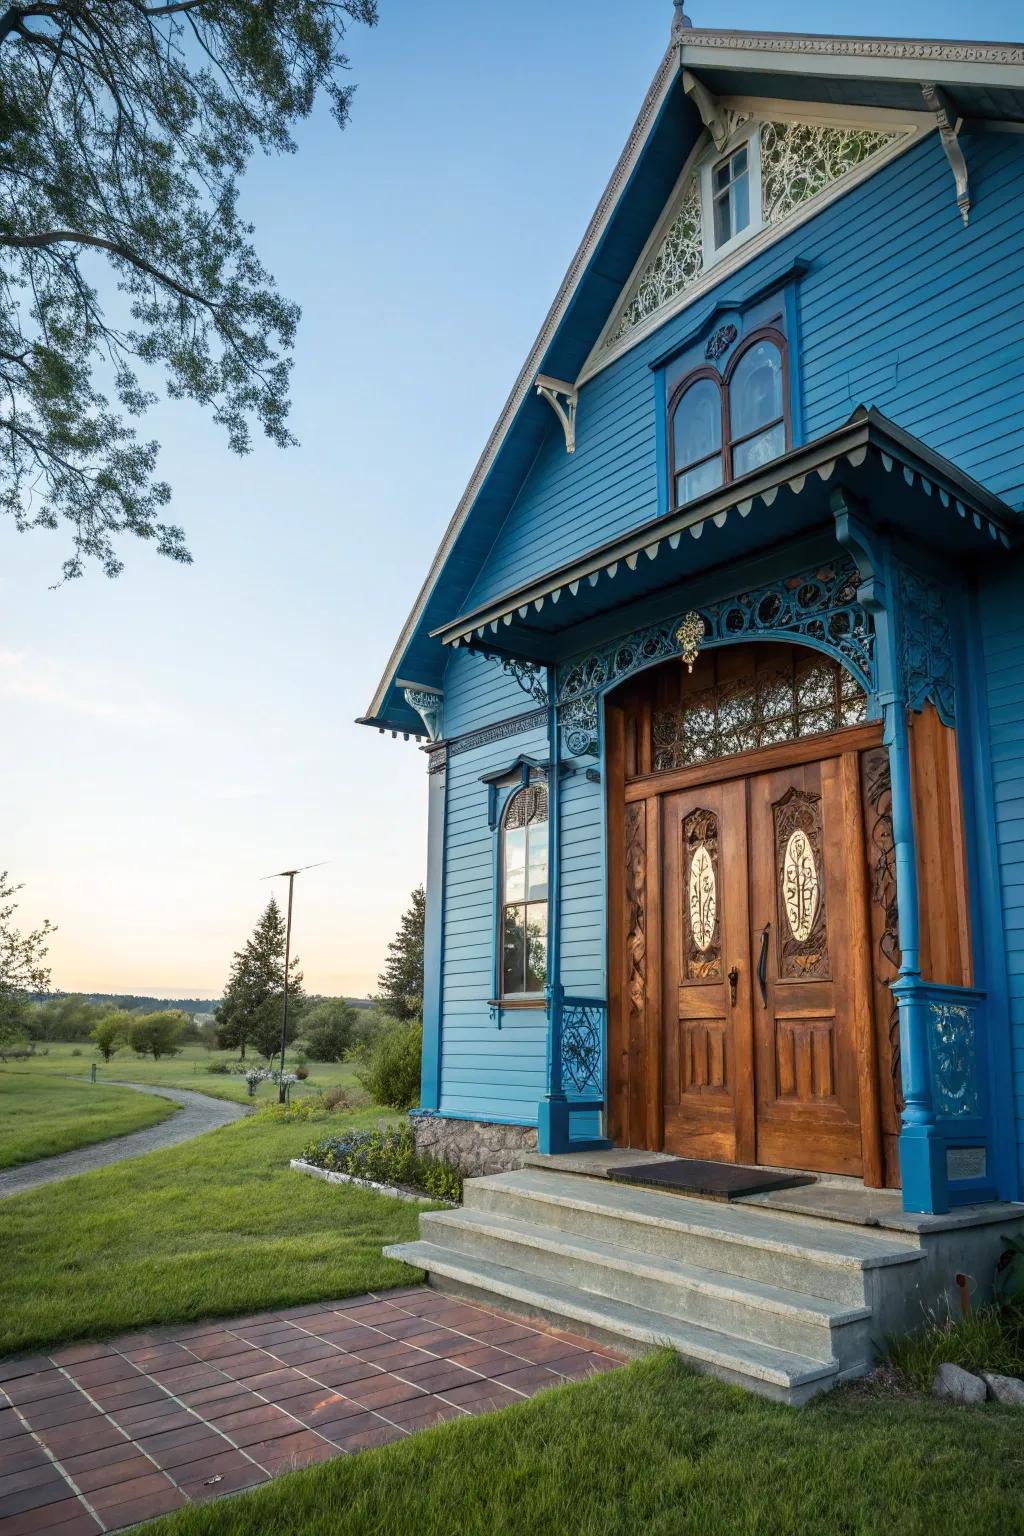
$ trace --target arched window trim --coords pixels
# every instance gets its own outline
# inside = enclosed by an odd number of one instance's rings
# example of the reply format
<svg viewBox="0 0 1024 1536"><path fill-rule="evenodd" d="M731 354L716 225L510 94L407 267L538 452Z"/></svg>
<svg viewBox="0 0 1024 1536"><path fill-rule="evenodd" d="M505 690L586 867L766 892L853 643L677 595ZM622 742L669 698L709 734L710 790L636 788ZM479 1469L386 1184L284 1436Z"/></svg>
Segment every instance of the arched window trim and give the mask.
<svg viewBox="0 0 1024 1536"><path fill-rule="evenodd" d="M667 442L670 505L674 509L678 507L677 484L680 475L721 454L722 460L722 485L733 482L733 449L781 422L784 430L786 453L792 446L792 425L790 399L789 353L785 336L775 325L766 325L753 330L737 349L723 375L711 365L703 365L691 371L676 385L669 400ZM745 354L759 341L770 340L779 350L782 363L782 417L761 425L756 431L734 439L732 435L729 405L729 394L732 377ZM721 448L690 465L677 465L675 461L675 415L685 395L694 384L705 378L714 381L719 388L721 411Z"/></svg>
<svg viewBox="0 0 1024 1536"><path fill-rule="evenodd" d="M550 909L550 884L545 885L545 897L541 900L529 900L530 878L530 837L527 838L524 901L511 903L507 899L507 835L509 821L517 802L539 789L544 793L544 817L542 822L525 822L526 827L535 826L542 828L543 846L546 864L549 807L547 782L543 778L532 778L509 794L498 822L497 875L497 913L496 936L497 940L495 974L496 986L495 999L500 1003L516 1006L533 1006L544 1001L547 976L547 952L545 943L545 973L543 986L535 990L506 990L505 967L506 921L507 908L511 905L523 906L524 920L529 922L529 908L544 907L545 935L547 935Z"/></svg>

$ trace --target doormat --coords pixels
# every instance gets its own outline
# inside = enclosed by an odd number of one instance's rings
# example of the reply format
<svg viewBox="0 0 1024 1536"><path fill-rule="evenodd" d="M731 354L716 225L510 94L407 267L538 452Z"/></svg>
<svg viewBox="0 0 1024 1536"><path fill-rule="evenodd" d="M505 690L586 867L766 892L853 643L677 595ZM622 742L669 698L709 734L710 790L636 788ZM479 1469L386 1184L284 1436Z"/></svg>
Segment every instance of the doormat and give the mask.
<svg viewBox="0 0 1024 1536"><path fill-rule="evenodd" d="M663 1161L609 1170L609 1178L616 1182L646 1186L686 1195L728 1201L776 1190L789 1189L818 1182L814 1174L782 1173L767 1169L717 1162L681 1159Z"/></svg>

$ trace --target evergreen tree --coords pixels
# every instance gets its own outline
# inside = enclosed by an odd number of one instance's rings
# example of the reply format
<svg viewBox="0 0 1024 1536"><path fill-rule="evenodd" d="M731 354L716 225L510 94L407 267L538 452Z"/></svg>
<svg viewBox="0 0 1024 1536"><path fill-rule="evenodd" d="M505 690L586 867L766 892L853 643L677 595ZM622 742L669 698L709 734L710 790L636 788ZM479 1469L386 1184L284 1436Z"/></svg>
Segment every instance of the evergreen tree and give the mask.
<svg viewBox="0 0 1024 1536"><path fill-rule="evenodd" d="M404 1021L421 1016L423 1004L424 960L425 890L421 884L412 894L410 907L403 913L396 936L388 946L388 956L384 970L378 978L379 993L375 1001L383 1012L396 1019Z"/></svg>
<svg viewBox="0 0 1024 1536"><path fill-rule="evenodd" d="M223 1000L215 1011L220 1048L237 1049L243 1059L248 1044L269 1060L280 1047L284 981L285 921L275 898L271 898L244 949L235 953ZM303 997L302 977L296 956L289 964L289 998L288 1041L294 1038L298 1027Z"/></svg>

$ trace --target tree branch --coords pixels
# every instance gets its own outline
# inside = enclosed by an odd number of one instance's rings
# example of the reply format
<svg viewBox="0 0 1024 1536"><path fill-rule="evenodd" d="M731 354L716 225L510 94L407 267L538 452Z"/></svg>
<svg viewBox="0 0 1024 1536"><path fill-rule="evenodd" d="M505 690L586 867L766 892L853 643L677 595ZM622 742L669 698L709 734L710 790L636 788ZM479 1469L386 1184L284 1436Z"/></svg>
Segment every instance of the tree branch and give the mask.
<svg viewBox="0 0 1024 1536"><path fill-rule="evenodd" d="M184 297L217 312L222 306L208 297L188 287L151 264L128 248L106 238L68 230L51 230L25 235L0 234L0 245L12 248L45 248L60 244L72 243L105 250L126 261L158 282Z"/></svg>

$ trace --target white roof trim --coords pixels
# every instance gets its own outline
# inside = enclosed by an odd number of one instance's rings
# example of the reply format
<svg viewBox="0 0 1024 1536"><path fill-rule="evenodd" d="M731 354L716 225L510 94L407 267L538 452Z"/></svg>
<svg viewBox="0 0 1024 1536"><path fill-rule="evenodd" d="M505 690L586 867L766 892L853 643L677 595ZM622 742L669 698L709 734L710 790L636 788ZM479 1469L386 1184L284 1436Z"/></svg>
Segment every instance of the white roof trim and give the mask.
<svg viewBox="0 0 1024 1536"><path fill-rule="evenodd" d="M756 67L791 73L921 81L928 78L949 83L1021 86L1019 70L1024 64L1024 44L969 41L737 32L713 29L688 29L677 32L683 66L698 69L702 63L727 67L751 67L751 53L761 55Z"/></svg>
<svg viewBox="0 0 1024 1536"><path fill-rule="evenodd" d="M588 263L615 208L620 193L638 161L650 129L678 70L678 48L674 40L663 58L624 149L535 342L444 535L418 597L398 639L368 711L370 720L376 717L393 682L397 668L420 619L431 592L519 408L531 392L544 355L566 311Z"/></svg>

